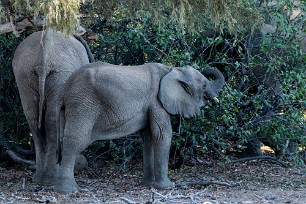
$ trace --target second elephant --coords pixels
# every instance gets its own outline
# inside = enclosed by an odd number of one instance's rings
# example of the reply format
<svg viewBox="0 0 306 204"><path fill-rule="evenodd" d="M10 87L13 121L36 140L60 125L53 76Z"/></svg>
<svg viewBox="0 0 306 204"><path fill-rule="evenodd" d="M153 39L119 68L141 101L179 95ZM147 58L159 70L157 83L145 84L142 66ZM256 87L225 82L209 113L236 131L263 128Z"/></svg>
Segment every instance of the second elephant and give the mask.
<svg viewBox="0 0 306 204"><path fill-rule="evenodd" d="M116 139L140 131L143 142L143 173L142 183L156 188L163 189L171 188L174 184L168 179L168 163L172 132L170 114L179 114L187 118L199 115L201 107L210 99L214 99L224 84L224 76L216 69L206 69L203 74L191 67L169 67L156 63L150 63L139 66L118 66L105 63L97 62L85 66L73 74L65 84L61 101L58 129L60 137L59 146L59 177L56 182L55 190L60 192L67 193L78 191L78 186L75 181L73 171L76 156L90 144L97 140ZM215 79L211 81L205 77L211 77Z"/></svg>
<svg viewBox="0 0 306 204"><path fill-rule="evenodd" d="M78 40L73 36L66 36L62 33L48 29L44 31L36 32L27 37L18 47L15 52L13 60L13 69L24 112L32 134L35 146L36 160L36 171L33 177L33 183L48 184L52 185L57 175L56 156L57 139L56 122L56 115L59 94L63 85L72 73L83 65L89 63L89 59L93 60L90 56L90 51L88 47L84 42L80 42L81 38Z"/></svg>

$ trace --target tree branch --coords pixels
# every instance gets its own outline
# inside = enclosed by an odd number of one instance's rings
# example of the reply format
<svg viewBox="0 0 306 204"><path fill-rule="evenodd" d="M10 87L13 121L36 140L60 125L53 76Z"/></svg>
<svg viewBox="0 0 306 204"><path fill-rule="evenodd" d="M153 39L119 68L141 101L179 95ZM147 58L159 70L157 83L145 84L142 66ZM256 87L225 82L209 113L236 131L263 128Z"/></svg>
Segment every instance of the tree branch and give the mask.
<svg viewBox="0 0 306 204"><path fill-rule="evenodd" d="M40 18L35 19L34 24L27 18L25 18L19 22L18 22L15 24L13 24L11 17L10 19L11 23L8 23L0 25L0 34L12 32L14 33L14 35L18 37L20 33L24 31L27 28L33 28L35 24L37 27L45 25L44 24L44 20Z"/></svg>
<svg viewBox="0 0 306 204"><path fill-rule="evenodd" d="M123 197L121 197L121 201L122 200L127 203L130 204L135 204L137 203L127 198Z"/></svg>
<svg viewBox="0 0 306 204"><path fill-rule="evenodd" d="M238 185L239 184L231 184L226 182L218 181L202 181L201 180L197 181L183 182L182 183L175 185L178 187L183 187L197 185L203 186L214 185L220 185L230 187L234 187Z"/></svg>
<svg viewBox="0 0 306 204"><path fill-rule="evenodd" d="M267 156L258 156L256 157L247 157L231 161L230 163L245 162L245 161L258 160L270 160L275 161L275 162L280 164L284 167L288 168L289 166L287 164L275 157Z"/></svg>
<svg viewBox="0 0 306 204"><path fill-rule="evenodd" d="M29 19L31 18L26 17L20 21L15 23L15 25L13 22L12 15L10 15L10 23L8 23L0 25L0 34L6 33L13 32L16 37L18 37L20 33L22 33L25 29L30 28L32 28L44 26L49 26L44 23L46 23L43 17L37 18L36 18L33 20ZM79 36L83 35L85 32L86 34L86 29L80 25L78 25L77 29L77 33L74 34Z"/></svg>
<svg viewBox="0 0 306 204"><path fill-rule="evenodd" d="M146 202L147 203L177 203L182 200L183 199L189 199L192 201L189 203L196 203L195 201L195 197L200 196L207 193L208 191L208 189L205 189L201 191L192 194L184 195L172 195L172 193L165 195L162 194L153 189L152 190L152 197L150 201ZM161 198L156 198L159 197ZM207 202L202 202L205 203ZM208 203L210 203L209 201ZM179 202L180 203L182 202Z"/></svg>
<svg viewBox="0 0 306 204"><path fill-rule="evenodd" d="M35 168L35 164L36 165L34 161L27 160L19 157L16 153L11 150L7 150L6 152L10 157L11 158L16 162L21 164L25 164L27 165L31 168Z"/></svg>

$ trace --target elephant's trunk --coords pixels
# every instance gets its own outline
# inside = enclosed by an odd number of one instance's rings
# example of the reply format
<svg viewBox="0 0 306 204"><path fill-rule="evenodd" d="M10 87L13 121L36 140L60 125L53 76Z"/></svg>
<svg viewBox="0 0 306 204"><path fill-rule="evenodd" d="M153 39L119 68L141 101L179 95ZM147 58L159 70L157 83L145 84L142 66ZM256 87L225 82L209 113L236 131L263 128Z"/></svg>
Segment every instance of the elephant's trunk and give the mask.
<svg viewBox="0 0 306 204"><path fill-rule="evenodd" d="M224 76L223 75L219 70L212 68L207 68L209 69L205 69L202 73L206 78L213 78L209 87L208 86L206 91L207 91L210 98L212 99L216 97L218 93L222 88L225 82Z"/></svg>

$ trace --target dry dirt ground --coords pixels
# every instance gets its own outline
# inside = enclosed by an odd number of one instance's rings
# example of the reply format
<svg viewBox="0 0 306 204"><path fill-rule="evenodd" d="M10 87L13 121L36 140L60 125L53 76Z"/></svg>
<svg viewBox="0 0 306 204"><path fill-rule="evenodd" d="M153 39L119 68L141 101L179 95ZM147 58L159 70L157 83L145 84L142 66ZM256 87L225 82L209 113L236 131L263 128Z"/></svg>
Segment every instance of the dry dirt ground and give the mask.
<svg viewBox="0 0 306 204"><path fill-rule="evenodd" d="M109 167L105 167L97 169L89 168L80 173L76 174L77 182L81 186L82 192L65 195L53 192L50 187L46 187L34 186L31 182L32 171L21 169L0 169L0 203L24 204L31 203L112 203L154 203L158 204L165 203L191 203L214 204L250 204L257 203L262 204L271 203L279 204L283 203L290 204L306 204L306 169L301 167L293 167L287 168L283 167L279 164L265 161L249 161L244 163L220 164L214 164L214 166L185 166L179 170L170 170L170 178L176 183L177 187L172 190L158 190L151 188L140 186L141 172L141 162L136 162L132 164L125 170L120 170ZM212 181L218 183L205 185L205 181ZM198 183L190 186L190 182Z"/></svg>

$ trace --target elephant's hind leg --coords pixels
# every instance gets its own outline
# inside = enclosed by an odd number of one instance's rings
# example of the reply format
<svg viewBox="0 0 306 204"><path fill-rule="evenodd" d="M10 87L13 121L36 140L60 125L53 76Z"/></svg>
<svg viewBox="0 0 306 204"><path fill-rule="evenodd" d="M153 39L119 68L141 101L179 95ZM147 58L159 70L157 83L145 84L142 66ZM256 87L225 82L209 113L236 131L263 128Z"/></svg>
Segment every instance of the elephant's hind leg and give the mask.
<svg viewBox="0 0 306 204"><path fill-rule="evenodd" d="M57 150L57 127L56 120L57 122L58 101L57 99L59 94L58 87L56 90L56 86L52 86L48 91L47 95L46 104L45 126L46 136L46 152L45 161L43 167L44 178L43 178L45 186L46 185L54 185L57 177L58 175L58 168L56 152ZM49 91L52 90L54 91Z"/></svg>
<svg viewBox="0 0 306 204"><path fill-rule="evenodd" d="M72 114L66 113L66 121L65 125L64 134L61 139L62 145L62 158L59 167L58 178L53 190L63 193L67 193L76 192L80 189L77 184L74 177L74 168L76 156L90 144L91 140L91 132L95 121L97 117L94 110L84 110L80 113L76 112L79 110L74 110Z"/></svg>
<svg viewBox="0 0 306 204"><path fill-rule="evenodd" d="M34 141L36 160L35 158L36 166L36 170L32 178L32 182L36 184L44 184L43 179L44 175L43 171L43 167L45 160L45 149L44 145L45 143L44 138L41 137L37 135L38 113L38 109L37 105L39 100L37 95L34 93L38 92L33 87L36 85L32 84L25 83L25 82L24 78L23 80L16 80L24 112L29 125L30 130Z"/></svg>

